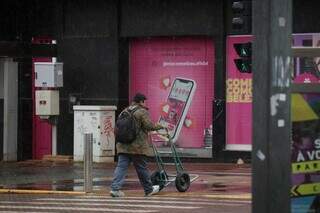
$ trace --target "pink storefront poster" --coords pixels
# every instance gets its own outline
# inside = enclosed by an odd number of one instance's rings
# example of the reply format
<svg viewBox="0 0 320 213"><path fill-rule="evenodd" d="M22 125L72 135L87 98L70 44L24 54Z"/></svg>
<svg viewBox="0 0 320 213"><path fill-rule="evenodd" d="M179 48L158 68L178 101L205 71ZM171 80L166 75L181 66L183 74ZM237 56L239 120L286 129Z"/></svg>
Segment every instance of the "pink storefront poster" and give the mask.
<svg viewBox="0 0 320 213"><path fill-rule="evenodd" d="M227 71L226 84L226 150L251 150L252 136L252 73L242 73L238 71L233 60L239 58L234 48L234 43L246 43L252 41L252 36L231 36L227 37L227 66L226 73ZM319 83L320 79L320 57L314 58L295 58L294 63L294 70L293 83L302 83L306 84L311 83ZM293 46L301 46L320 47L320 34L314 34L311 33L307 34L293 34Z"/></svg>
<svg viewBox="0 0 320 213"><path fill-rule="evenodd" d="M174 138L178 147L189 148L202 148L209 145L203 142L210 133L212 137L212 104L214 92L214 45L212 39L205 37L158 37L156 38L144 38L131 40L130 45L130 97L132 98L136 92L143 92L148 98L147 103L151 117L154 122L161 122L166 125Z"/></svg>
<svg viewBox="0 0 320 213"><path fill-rule="evenodd" d="M227 39L227 58L226 81L226 150L240 150L247 151L251 150L252 138L252 73L242 73L235 67L234 59L239 58L234 48L234 43L244 43L251 42L252 38L251 36L228 36Z"/></svg>

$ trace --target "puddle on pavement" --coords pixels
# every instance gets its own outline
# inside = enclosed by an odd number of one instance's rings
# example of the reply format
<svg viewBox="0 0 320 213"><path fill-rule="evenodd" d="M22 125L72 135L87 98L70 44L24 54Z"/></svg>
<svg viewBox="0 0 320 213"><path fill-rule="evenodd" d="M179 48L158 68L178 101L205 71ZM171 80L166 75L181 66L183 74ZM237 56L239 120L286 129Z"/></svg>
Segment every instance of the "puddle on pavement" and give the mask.
<svg viewBox="0 0 320 213"><path fill-rule="evenodd" d="M0 186L0 188L4 189L13 189L32 190L48 190L74 191L79 191L74 189L81 186L82 189L83 187L81 183L76 183L72 180L67 180L65 181L57 181L45 183L36 183L18 184L6 185Z"/></svg>
<svg viewBox="0 0 320 213"><path fill-rule="evenodd" d="M212 184L210 191L215 192L234 192L249 193L251 192L251 188L250 186L246 186L230 185L226 185L218 183L214 183L216 184Z"/></svg>

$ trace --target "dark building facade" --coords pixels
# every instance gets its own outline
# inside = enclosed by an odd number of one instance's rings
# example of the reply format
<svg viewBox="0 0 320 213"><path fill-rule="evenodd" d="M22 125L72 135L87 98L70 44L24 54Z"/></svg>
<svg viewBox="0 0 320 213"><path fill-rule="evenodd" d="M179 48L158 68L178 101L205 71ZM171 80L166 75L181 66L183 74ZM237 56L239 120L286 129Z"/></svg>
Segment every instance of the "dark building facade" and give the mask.
<svg viewBox="0 0 320 213"><path fill-rule="evenodd" d="M133 39L142 38L146 39L157 37L175 38L186 37L199 38L206 37L214 42L214 88L214 97L208 100L212 103L213 141L211 160L228 161L239 157L249 159L250 153L244 152L224 151L226 138L225 133L225 103L226 97L225 86L226 76L225 72L226 50L226 37L229 33L227 26L227 15L228 1L220 0L101 0L70 0L42 1L38 0L24 1L12 0L14 1L6 1L0 9L0 41L12 41L31 42L32 38L48 38L57 41L58 61L64 62L64 86L60 90L60 114L58 120L58 134L57 153L63 155L73 155L73 112L70 97L75 97L80 105L114 105L118 107L118 112L129 103L130 77L130 43ZM33 104L32 93L32 62L30 58L16 58L19 63L18 87L18 160L33 159L33 142L34 132L32 128L33 116L32 108ZM300 33L320 32L320 26L309 20L316 20L319 15L317 9L320 5L318 1L303 1L295 0L293 15L293 33Z"/></svg>

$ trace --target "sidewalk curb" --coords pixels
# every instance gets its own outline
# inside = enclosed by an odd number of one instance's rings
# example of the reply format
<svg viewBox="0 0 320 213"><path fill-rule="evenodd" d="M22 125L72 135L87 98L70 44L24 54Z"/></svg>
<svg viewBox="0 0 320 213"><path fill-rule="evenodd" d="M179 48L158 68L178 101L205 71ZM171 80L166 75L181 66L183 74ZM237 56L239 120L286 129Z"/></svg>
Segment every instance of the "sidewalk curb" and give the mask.
<svg viewBox="0 0 320 213"><path fill-rule="evenodd" d="M45 190L32 190L8 189L0 189L0 194L7 194L5 193L11 194L9 193L16 194L54 194L71 195L84 195L87 193L78 191L77 192L73 191L63 191Z"/></svg>
<svg viewBox="0 0 320 213"><path fill-rule="evenodd" d="M64 191L44 190L32 190L14 189L0 189L0 194L46 194L65 195L79 195L94 194L98 194L103 195L108 193L105 192L95 192L89 193L78 191ZM199 195L200 197L216 199L224 199L243 200L251 200L252 198L251 193L246 193L248 194L231 195L215 194L212 195L206 194ZM170 196L177 194L175 193L171 193ZM190 197L187 195L185 196L180 196L183 197Z"/></svg>
<svg viewBox="0 0 320 213"><path fill-rule="evenodd" d="M211 195L203 195L203 197L211 198L220 199L232 199L247 200L251 200L252 198L251 194L247 193L249 194L230 195L215 194Z"/></svg>

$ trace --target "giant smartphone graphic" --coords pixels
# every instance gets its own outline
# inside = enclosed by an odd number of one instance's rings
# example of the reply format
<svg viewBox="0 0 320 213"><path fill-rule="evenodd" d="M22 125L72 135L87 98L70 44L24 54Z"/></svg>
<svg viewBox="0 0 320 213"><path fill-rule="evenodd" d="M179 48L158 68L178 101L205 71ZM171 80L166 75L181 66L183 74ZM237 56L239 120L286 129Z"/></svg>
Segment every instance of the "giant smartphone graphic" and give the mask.
<svg viewBox="0 0 320 213"><path fill-rule="evenodd" d="M169 130L169 134L171 137L174 143L178 138L186 116L194 94L196 87L196 82L190 79L180 78L179 77L174 80L170 92L167 98L166 105L164 106L166 113L160 116L159 123L164 126Z"/></svg>

